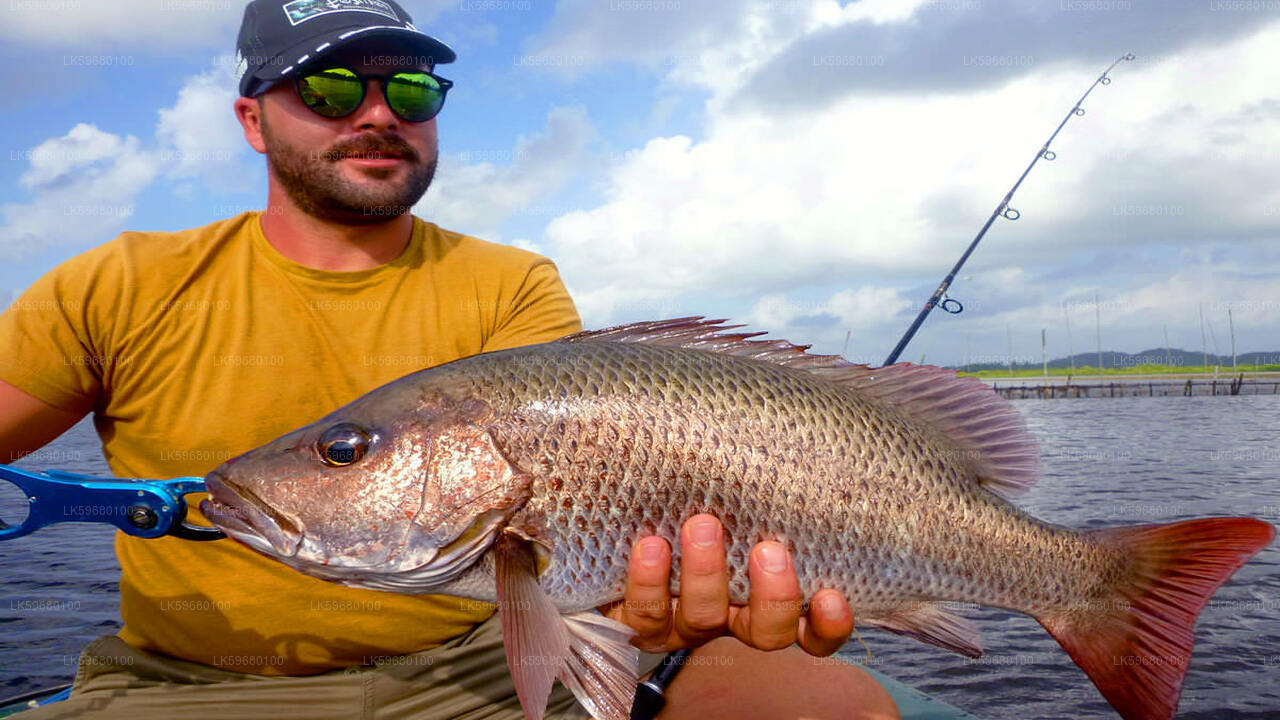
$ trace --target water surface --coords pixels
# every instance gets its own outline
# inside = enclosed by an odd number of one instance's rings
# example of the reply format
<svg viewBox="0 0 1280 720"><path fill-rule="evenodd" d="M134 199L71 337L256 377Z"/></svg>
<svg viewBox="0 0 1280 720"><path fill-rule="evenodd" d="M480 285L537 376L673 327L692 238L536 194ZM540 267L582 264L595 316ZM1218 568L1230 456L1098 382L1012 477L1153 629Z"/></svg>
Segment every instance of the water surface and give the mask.
<svg viewBox="0 0 1280 720"><path fill-rule="evenodd" d="M1280 511L1280 396L1237 396L1016 401L1043 447L1046 475L1018 504L1042 519L1083 529L1177 520L1210 515L1252 515L1276 524ZM118 629L118 567L111 548L112 528L97 525L64 524L0 545L0 695L70 681L79 649L91 639ZM981 608L966 612L981 628L986 655L977 661L873 629L862 634L876 668L984 718L1070 720L1118 717L1050 636L1030 617L995 609ZM1268 547L1216 594L1196 625L1196 643L1178 718L1208 720L1280 718L1280 547ZM24 467L106 474L90 424L82 423L41 452L18 463ZM856 641L846 648L849 657L866 655Z"/></svg>

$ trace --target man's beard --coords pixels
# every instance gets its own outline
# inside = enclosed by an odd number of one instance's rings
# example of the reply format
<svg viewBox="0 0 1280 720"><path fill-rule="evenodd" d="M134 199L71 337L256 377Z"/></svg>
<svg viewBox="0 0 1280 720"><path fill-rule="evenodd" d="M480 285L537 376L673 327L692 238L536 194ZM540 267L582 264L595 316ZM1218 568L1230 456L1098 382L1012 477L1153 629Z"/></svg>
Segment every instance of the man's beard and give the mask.
<svg viewBox="0 0 1280 720"><path fill-rule="evenodd" d="M321 152L304 151L273 136L264 118L261 127L269 167L294 203L304 212L319 219L347 225L371 225L387 222L408 212L427 190L433 178L436 166L435 158L423 164L419 153L400 136L381 136L370 133L345 142L340 142ZM346 179L338 165L341 157L365 155L376 152L393 153L410 166L408 177L401 183L356 184ZM382 179L390 176L395 169L367 169L362 171L372 179Z"/></svg>

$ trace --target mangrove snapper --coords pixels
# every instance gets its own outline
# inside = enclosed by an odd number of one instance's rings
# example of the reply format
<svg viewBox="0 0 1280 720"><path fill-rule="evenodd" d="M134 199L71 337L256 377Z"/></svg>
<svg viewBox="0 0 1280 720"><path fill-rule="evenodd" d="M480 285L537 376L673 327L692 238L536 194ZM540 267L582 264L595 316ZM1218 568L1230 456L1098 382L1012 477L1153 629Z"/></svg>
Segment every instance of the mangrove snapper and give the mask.
<svg viewBox="0 0 1280 720"><path fill-rule="evenodd" d="M622 597L631 544L649 533L675 539L684 520L700 511L716 515L725 526L733 602L748 600L747 553L761 539L776 539L790 548L805 597L831 587L847 595L858 622L907 635L976 658L981 652L977 628L942 602L982 603L1031 614L1052 634L1125 719L1172 718L1189 661L1196 617L1214 591L1275 535L1269 524L1250 518L1214 518L1084 532L1039 521L1008 501L1036 481L1040 456L1017 411L984 384L938 368L904 364L872 369L779 341L752 340L717 321L694 319L652 322L578 334L555 342L479 355L415 373L373 391L322 419L226 463L208 476L204 513L234 538L309 575L358 587L409 593L442 593L498 603L509 665L526 715L541 719L553 682L558 677L599 720L626 720L635 686L637 657L628 629L592 610Z"/></svg>

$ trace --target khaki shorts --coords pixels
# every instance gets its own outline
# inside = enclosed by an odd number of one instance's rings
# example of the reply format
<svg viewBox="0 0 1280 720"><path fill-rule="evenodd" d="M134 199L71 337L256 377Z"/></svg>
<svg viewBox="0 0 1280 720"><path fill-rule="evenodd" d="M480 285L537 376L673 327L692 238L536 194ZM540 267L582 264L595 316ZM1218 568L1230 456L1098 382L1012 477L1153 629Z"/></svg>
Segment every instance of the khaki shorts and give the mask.
<svg viewBox="0 0 1280 720"><path fill-rule="evenodd" d="M180 717L244 720L262 718L308 720L418 720L471 719L517 720L523 717L506 662L497 616L437 649L386 659L371 667L354 667L311 676L275 677L242 674L138 650L115 636L102 637L90 644L81 655L70 699L20 713L21 720L70 720L74 718L133 720L169 720ZM548 704L547 720L585 719L591 717L558 682ZM641 676L656 668L662 656L641 653Z"/></svg>

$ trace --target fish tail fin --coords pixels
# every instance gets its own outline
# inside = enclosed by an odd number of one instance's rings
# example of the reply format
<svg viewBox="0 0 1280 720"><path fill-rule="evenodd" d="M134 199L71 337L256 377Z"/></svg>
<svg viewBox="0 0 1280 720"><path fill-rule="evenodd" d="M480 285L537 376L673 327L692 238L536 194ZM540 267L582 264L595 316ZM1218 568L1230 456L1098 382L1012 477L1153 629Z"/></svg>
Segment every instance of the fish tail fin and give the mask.
<svg viewBox="0 0 1280 720"><path fill-rule="evenodd" d="M1270 524L1250 518L1210 518L1167 524L1108 529L1087 533L1092 540L1120 548L1132 562L1129 578L1118 580L1112 596L1081 601L1036 616L1125 720L1166 720L1174 716L1191 654L1195 620L1213 593L1254 554L1272 542L1276 531Z"/></svg>

